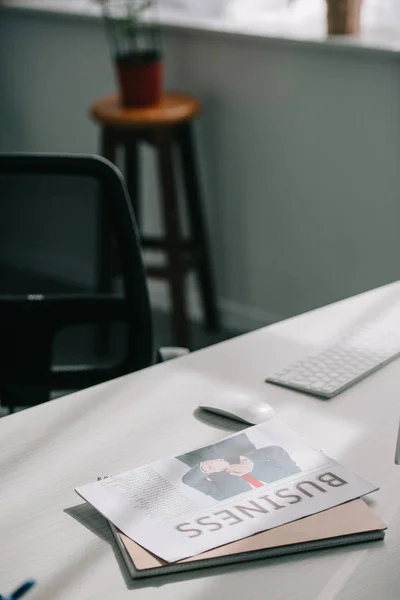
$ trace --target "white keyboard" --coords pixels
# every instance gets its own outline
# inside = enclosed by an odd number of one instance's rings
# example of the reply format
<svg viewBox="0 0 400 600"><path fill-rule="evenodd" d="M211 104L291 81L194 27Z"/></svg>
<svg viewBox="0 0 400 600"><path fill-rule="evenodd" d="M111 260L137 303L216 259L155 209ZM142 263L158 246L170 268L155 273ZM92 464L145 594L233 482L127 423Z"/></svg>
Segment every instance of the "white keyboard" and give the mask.
<svg viewBox="0 0 400 600"><path fill-rule="evenodd" d="M277 373L267 377L265 381L330 399L383 366L400 355L400 305L388 308L345 335L334 344L315 355L310 356L291 365Z"/></svg>

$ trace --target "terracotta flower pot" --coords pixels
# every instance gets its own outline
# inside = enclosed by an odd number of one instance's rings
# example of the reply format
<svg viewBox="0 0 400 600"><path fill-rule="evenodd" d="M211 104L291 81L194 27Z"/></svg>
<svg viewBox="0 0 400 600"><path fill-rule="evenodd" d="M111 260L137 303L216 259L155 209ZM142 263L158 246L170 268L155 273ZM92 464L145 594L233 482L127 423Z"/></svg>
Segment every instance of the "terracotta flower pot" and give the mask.
<svg viewBox="0 0 400 600"><path fill-rule="evenodd" d="M160 55L153 52L147 53L128 55L116 59L116 66L121 98L122 102L125 107L142 107L159 103L162 95L163 79L163 62Z"/></svg>
<svg viewBox="0 0 400 600"><path fill-rule="evenodd" d="M327 0L327 17L328 35L348 35L361 33L360 32L361 10L362 0Z"/></svg>
<svg viewBox="0 0 400 600"><path fill-rule="evenodd" d="M101 0L111 51L116 67L116 71L122 103L126 107L142 107L155 104L161 100L163 79L162 43L160 25L154 20L155 16L152 12L156 4L156 0Z"/></svg>

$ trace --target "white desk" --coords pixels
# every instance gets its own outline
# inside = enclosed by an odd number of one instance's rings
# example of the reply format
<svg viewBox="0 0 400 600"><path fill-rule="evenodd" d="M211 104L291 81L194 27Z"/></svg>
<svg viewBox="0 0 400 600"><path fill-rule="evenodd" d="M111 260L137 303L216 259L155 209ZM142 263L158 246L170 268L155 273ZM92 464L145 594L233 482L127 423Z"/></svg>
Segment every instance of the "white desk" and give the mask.
<svg viewBox="0 0 400 600"><path fill-rule="evenodd" d="M314 350L331 336L374 310L378 301L400 302L400 284L394 284L264 329L191 355L11 416L0 420L0 591L9 591L27 577L35 577L41 583L28 599L56 600L119 599L133 597L138 600L198 600L216 598L267 600L293 598L297 600L396 599L400 598L400 469L393 462L400 408L400 359L336 398L325 401L262 383L266 374ZM103 474L115 473L169 454L179 454L194 446L215 441L239 426L221 418L192 415L204 391L233 383L263 391L281 419L331 456L381 486L381 490L373 495L373 507L389 526L385 542L283 558L210 572L200 572L149 580L145 583L130 583L101 518L96 515L90 520L90 527L85 527L77 520L88 515L82 505L72 489Z"/></svg>

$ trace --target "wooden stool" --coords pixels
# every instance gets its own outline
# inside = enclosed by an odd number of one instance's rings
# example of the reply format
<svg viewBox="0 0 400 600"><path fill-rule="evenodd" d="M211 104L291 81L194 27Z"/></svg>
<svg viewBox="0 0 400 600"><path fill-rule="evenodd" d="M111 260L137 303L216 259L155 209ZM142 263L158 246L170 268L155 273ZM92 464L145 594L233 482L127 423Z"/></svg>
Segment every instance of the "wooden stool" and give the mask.
<svg viewBox="0 0 400 600"><path fill-rule="evenodd" d="M201 105L195 98L181 94L164 94L161 103L157 106L129 109L121 107L119 97L115 95L101 99L92 105L91 115L102 127L101 154L115 164L118 145L124 148L125 176L135 215L140 229L139 173L138 148L142 142L152 144L157 154L161 196L161 205L165 237L142 236L142 248L165 251L167 259L166 266L148 266L147 270L149 277L165 279L169 282L172 302L172 321L177 345L187 346L189 342L189 324L186 305L185 280L188 270L193 268L197 271L207 328L215 331L218 327L218 316L209 258L192 134L191 122L200 112ZM103 214L100 220L100 260L98 278L99 289L104 293L110 292L113 272L112 257L107 225L107 215ZM173 155L175 143L180 156L190 231L189 239L184 239L181 231Z"/></svg>

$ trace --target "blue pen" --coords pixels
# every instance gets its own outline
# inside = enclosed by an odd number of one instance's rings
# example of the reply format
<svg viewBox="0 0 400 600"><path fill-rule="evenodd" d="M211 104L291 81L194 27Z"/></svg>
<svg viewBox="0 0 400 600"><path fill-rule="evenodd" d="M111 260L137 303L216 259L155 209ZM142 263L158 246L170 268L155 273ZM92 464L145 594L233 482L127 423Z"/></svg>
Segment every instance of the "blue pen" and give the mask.
<svg viewBox="0 0 400 600"><path fill-rule="evenodd" d="M0 600L18 600L24 596L36 583L34 580L28 580L18 588L10 595L8 596L4 596L0 595Z"/></svg>

